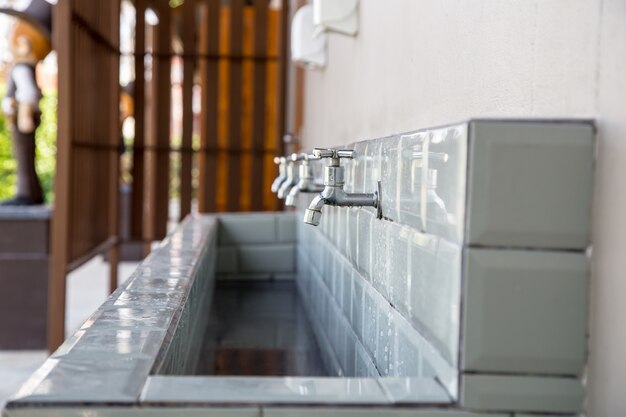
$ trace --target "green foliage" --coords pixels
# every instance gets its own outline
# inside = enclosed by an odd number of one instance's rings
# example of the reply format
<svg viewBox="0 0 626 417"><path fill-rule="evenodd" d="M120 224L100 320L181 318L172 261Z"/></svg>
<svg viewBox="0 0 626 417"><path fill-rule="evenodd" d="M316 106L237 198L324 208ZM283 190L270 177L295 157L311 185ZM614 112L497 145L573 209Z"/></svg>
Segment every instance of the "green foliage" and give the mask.
<svg viewBox="0 0 626 417"><path fill-rule="evenodd" d="M16 161L12 158L11 143L11 134L4 115L0 115L0 201L10 197L14 195L16 176Z"/></svg>
<svg viewBox="0 0 626 417"><path fill-rule="evenodd" d="M40 106L42 113L42 121L36 133L36 142L37 146L36 151L36 167L44 192L46 202L53 203L53 190L54 176L56 164L56 147L57 125L57 96L56 92L47 92L40 102Z"/></svg>
<svg viewBox="0 0 626 417"><path fill-rule="evenodd" d="M39 103L42 111L42 121L36 133L37 154L36 165L47 203L53 201L53 182L56 158L56 112L57 102L56 93L47 92ZM0 201L11 197L15 194L16 173L17 165L12 153L12 137L9 125L4 116L0 111ZM0 97L4 97L6 88L3 84L0 88Z"/></svg>

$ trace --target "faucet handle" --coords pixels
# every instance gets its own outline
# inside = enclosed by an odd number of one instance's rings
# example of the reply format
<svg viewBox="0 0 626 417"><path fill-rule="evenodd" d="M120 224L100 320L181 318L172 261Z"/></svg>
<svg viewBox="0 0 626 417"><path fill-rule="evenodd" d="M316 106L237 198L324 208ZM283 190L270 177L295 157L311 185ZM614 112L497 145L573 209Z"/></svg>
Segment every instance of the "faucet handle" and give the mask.
<svg viewBox="0 0 626 417"><path fill-rule="evenodd" d="M356 154L354 150L345 149L341 149L336 151L337 155L339 158L354 159L354 158Z"/></svg>
<svg viewBox="0 0 626 417"><path fill-rule="evenodd" d="M308 155L305 153L292 153L290 157L291 161L296 162L304 160L307 160Z"/></svg>
<svg viewBox="0 0 626 417"><path fill-rule="evenodd" d="M332 149L322 148L314 148L312 152L313 156L314 156L321 159L322 158L332 158L336 157L336 151Z"/></svg>
<svg viewBox="0 0 626 417"><path fill-rule="evenodd" d="M323 148L314 148L313 155L318 158L331 158L335 159L344 158L353 159L355 155L355 150L342 150Z"/></svg>

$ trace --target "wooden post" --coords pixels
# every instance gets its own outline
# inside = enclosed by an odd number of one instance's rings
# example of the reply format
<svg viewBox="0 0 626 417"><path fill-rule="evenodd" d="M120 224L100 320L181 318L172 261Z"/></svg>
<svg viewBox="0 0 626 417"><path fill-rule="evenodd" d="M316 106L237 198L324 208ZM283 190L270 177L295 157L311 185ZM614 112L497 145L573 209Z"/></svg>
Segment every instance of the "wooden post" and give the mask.
<svg viewBox="0 0 626 417"><path fill-rule="evenodd" d="M241 87L242 81L242 68L243 64L241 59L233 59L230 63L229 90L229 106L228 143L229 152L228 155L228 182L227 205L228 211L238 211L240 204L241 182L241 159L242 137L241 139L242 127L241 119L242 91ZM239 58L243 55L243 14L244 0L230 0L230 55Z"/></svg>
<svg viewBox="0 0 626 417"><path fill-rule="evenodd" d="M131 234L132 239L143 240L143 210L144 188L144 150L145 118L145 66L144 59L146 50L145 49L145 20L146 0L135 0L136 16L134 69L135 75L134 90L133 94L134 98L134 117L135 121L134 130L132 175Z"/></svg>
<svg viewBox="0 0 626 417"><path fill-rule="evenodd" d="M108 139L111 145L109 149L104 151L108 153L109 172L111 173L109 188L109 227L108 234L112 239L113 245L109 251L108 258L110 271L109 278L109 293L115 292L118 285L118 270L120 242L119 237L119 222L120 166L119 141L123 141L120 118L119 104L120 100L119 79L119 52L108 50L105 57L108 62L108 77L110 77L109 85L115 84L118 88L110 89L102 94L108 95L108 102L104 103L109 113L108 123L109 130L117 134L110 135ZM119 51L119 27L120 1L105 2L107 8L111 8L103 15L111 20L106 32L110 37L109 42Z"/></svg>
<svg viewBox="0 0 626 417"><path fill-rule="evenodd" d="M200 137L201 143L198 162L199 172L198 208L201 213L214 212L216 208L216 201L217 185L216 181L217 169L217 157L216 152L217 146L218 112L218 60L213 58L218 55L219 41L220 0L208 0L201 14L200 49L201 53L200 65L201 91Z"/></svg>
<svg viewBox="0 0 626 417"><path fill-rule="evenodd" d="M279 136L278 141L280 153L283 153L284 149L284 144L282 139L283 134L286 133L286 115L288 75L289 39L289 18L290 14L289 1L282 1L280 32L281 32L279 37L280 43L280 63L278 91L279 106L278 117L278 129Z"/></svg>
<svg viewBox="0 0 626 417"><path fill-rule="evenodd" d="M256 59L254 60L253 107L253 124L252 133L253 137L252 156L252 178L248 179L252 182L251 189L251 204L252 210L258 211L263 209L263 193L265 134L266 113L265 109L266 87L267 63L262 57L265 57L267 50L267 24L268 0L255 0L254 49L254 55Z"/></svg>
<svg viewBox="0 0 626 417"><path fill-rule="evenodd" d="M169 5L167 0L158 0L156 6L159 18L159 24L154 27L153 64L152 70L150 115L149 122L151 126L147 138L145 169L144 227L144 243L164 238L167 231L169 200L170 159L170 117L171 95L171 30Z"/></svg>
<svg viewBox="0 0 626 417"><path fill-rule="evenodd" d="M183 3L182 20L182 39L184 47L183 70L182 107L182 127L181 150L180 193L180 216L181 220L191 212L192 190L192 161L193 151L192 147L193 125L193 86L195 67L196 54L195 41L195 2L190 1Z"/></svg>
<svg viewBox="0 0 626 417"><path fill-rule="evenodd" d="M69 216L69 183L73 173L73 161L71 140L73 123L72 112L73 101L71 84L73 76L72 65L74 40L72 36L72 14L71 3L66 0L60 0L54 9L55 45L57 53L58 70L63 76L58 79L58 90L57 143L57 159L64 162L57 164L55 176L55 202L53 210L53 218L51 226L51 259L48 292L48 351L53 352L63 341L65 337L66 273L66 266L69 261L68 231L71 226Z"/></svg>

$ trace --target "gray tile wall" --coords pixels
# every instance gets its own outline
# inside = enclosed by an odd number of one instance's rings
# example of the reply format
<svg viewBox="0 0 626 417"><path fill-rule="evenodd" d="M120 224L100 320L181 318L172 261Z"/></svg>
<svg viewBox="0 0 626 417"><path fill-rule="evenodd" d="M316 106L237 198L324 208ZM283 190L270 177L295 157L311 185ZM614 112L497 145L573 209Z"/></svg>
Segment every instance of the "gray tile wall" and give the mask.
<svg viewBox="0 0 626 417"><path fill-rule="evenodd" d="M474 121L450 127L411 133L352 144L359 156L347 166L347 190L370 193L381 180L383 219L376 219L373 208L324 208L320 228L297 223L292 215L250 214L221 216L218 232L215 217L190 218L149 257L120 289L51 357L5 410L8 415L37 415L32 412L54 413L58 410L44 405L91 404L142 405L132 410L157 416L165 393L171 396L171 406L213 404L226 398L211 386L226 388L234 405L249 401L273 404L277 397L284 404L324 404L324 408L287 409L260 408L229 410L230 415L321 415L369 415L370 409L335 409L332 404L367 404L375 391L380 404L428 404L431 389L440 404L455 398L454 409L376 410L387 415L460 416L497 415L523 417L530 415L575 415L584 407L583 375L586 362L588 262L589 226L594 140L594 128L587 122L530 122ZM273 380L224 380L163 376L147 377L151 370L171 374L190 367L194 357L194 340L211 296L214 253L218 251L217 276L226 279L290 279L297 265L297 284L306 305L328 369L340 376L373 377L377 379ZM301 196L297 213L299 217L310 196ZM202 415L224 415L223 410L202 409ZM113 415L116 411L103 407L93 415ZM274 397L268 394L268 386L275 387Z"/></svg>
<svg viewBox="0 0 626 417"><path fill-rule="evenodd" d="M270 280L293 279L295 274L296 233L296 219L294 213L243 213L223 214L219 215L219 227L217 255L217 273L219 279L234 280Z"/></svg>
<svg viewBox="0 0 626 417"><path fill-rule="evenodd" d="M562 413L579 411L585 394L581 380L586 361L588 264L586 250L590 243L590 217L595 139L594 125L585 121L498 121L478 120L452 126L391 136L347 145L358 153L355 160L341 163L346 167L346 190L350 192L372 192L381 180L383 219L377 219L373 208L349 208L325 207L319 228L298 222L298 283L319 332L328 342L338 374L350 376L436 376L464 406L481 410ZM313 195L301 195L297 210L300 218Z"/></svg>

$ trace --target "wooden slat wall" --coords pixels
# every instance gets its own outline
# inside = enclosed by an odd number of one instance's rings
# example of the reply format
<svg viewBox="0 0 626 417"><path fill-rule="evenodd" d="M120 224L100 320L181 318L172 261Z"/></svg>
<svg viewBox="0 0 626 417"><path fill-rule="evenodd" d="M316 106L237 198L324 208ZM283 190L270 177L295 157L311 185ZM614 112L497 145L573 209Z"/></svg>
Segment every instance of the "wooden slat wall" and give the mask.
<svg viewBox="0 0 626 417"><path fill-rule="evenodd" d="M199 180L198 199L200 212L276 210L279 206L276 198L269 190L272 181L276 174L276 169L272 161L274 155L281 152L284 120L281 115L283 102L282 67L282 21L283 10L270 9L268 0L255 0L252 6L245 5L244 0L232 0L229 6L221 5L219 0L206 0L201 13L199 69L202 92L200 125Z"/></svg>
<svg viewBox="0 0 626 417"><path fill-rule="evenodd" d="M180 179L180 218L182 219L191 212L192 190L192 166L193 150L192 146L193 128L193 93L194 75L196 64L196 54L197 52L195 34L196 21L195 17L196 5L195 1L186 1L182 7L182 15L181 36L184 49L183 66L182 121L181 156Z"/></svg>
<svg viewBox="0 0 626 417"><path fill-rule="evenodd" d="M134 130L132 177L131 222L131 237L135 240L143 241L143 210L144 188L144 153L145 121L145 63L144 58L146 50L146 41L145 36L146 32L145 17L145 13L147 5L147 0L135 0L136 17L135 36L135 49L134 70L135 74L134 91L134 117L135 119Z"/></svg>
<svg viewBox="0 0 626 417"><path fill-rule="evenodd" d="M148 119L149 128L146 136L145 159L143 215L144 223L143 231L145 242L162 239L166 236L167 229L169 202L170 166L171 84L171 42L172 38L171 15L168 0L155 0L154 5L159 17L159 25L151 26L152 32L152 78L150 84L150 103Z"/></svg>
<svg viewBox="0 0 626 417"><path fill-rule="evenodd" d="M200 151L198 160L199 174L198 205L199 212L215 212L217 208L216 200L217 188L217 154L218 122L218 62L217 58L219 51L220 0L207 0L202 8L201 15L200 37L199 41L200 55L199 63L201 90L201 105L202 111L200 121Z"/></svg>
<svg viewBox="0 0 626 417"><path fill-rule="evenodd" d="M52 352L64 339L66 273L97 254L111 249L111 286L116 285L117 257L116 247L118 224L119 143L121 136L119 128L119 0L60 0L55 8L55 47L57 51L59 74L58 101L57 169L55 179L55 194L51 238L51 263L49 287L48 346Z"/></svg>
<svg viewBox="0 0 626 417"><path fill-rule="evenodd" d="M238 150L242 149L242 69L243 64L241 59L234 59L230 61L228 108L228 146L230 150ZM241 195L241 155L237 152L228 152L228 171L227 182L228 186L227 199L227 211L235 211L239 210L239 202ZM244 0L230 0L230 38L229 53L235 57L243 56L243 16Z"/></svg>
<svg viewBox="0 0 626 417"><path fill-rule="evenodd" d="M264 172L266 168L264 165L264 152L266 113L265 109L266 91L267 65L262 60L253 60L253 75L254 73L253 94L254 100L253 105L252 142L252 158L250 178L248 182L251 186L248 194L251 199L251 208L259 209L263 207ZM256 12L254 24L254 47L253 51L254 55L260 57L265 55L267 50L267 29L268 25L266 13L260 13ZM268 9L268 0L255 0L255 11Z"/></svg>

